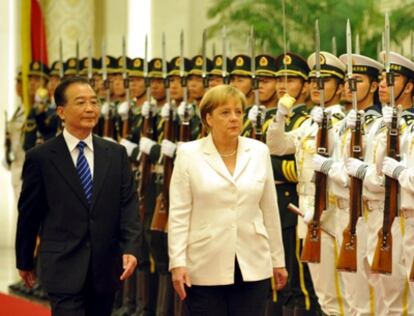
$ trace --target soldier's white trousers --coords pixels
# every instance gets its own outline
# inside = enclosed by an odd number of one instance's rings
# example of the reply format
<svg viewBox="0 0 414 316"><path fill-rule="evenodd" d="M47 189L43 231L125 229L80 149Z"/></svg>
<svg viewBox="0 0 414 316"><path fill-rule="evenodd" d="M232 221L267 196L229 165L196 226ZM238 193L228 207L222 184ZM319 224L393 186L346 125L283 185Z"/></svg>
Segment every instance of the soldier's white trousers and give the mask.
<svg viewBox="0 0 414 316"><path fill-rule="evenodd" d="M349 303L349 316L370 316L375 314L375 293L374 288L369 285L367 273L363 263L364 254L366 253L366 238L357 238L357 270L355 273L349 272L340 272L343 284L343 292L345 300ZM337 208L337 216L336 235L339 250L343 240L343 232L349 223L349 209ZM366 228L367 230L365 219L361 216L357 223L356 230L358 236L367 236Z"/></svg>

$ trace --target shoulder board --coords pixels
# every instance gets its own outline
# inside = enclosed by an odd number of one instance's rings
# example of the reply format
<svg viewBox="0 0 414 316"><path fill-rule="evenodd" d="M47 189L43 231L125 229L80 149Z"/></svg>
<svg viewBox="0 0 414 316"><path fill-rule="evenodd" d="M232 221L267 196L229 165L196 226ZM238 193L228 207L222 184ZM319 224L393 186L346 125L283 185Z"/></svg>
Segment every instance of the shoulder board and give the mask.
<svg viewBox="0 0 414 316"><path fill-rule="evenodd" d="M413 124L414 120L414 114L408 111L404 111L401 116L402 118L405 122L407 126L409 126Z"/></svg>
<svg viewBox="0 0 414 316"><path fill-rule="evenodd" d="M300 116L295 120L294 119L293 125L291 129L292 130L296 129L302 125L304 121L306 121L308 119L308 115L303 112L301 112L305 114Z"/></svg>
<svg viewBox="0 0 414 316"><path fill-rule="evenodd" d="M381 114L375 111L370 110L366 112L364 116L365 125L367 126L371 124L377 119L381 117Z"/></svg>

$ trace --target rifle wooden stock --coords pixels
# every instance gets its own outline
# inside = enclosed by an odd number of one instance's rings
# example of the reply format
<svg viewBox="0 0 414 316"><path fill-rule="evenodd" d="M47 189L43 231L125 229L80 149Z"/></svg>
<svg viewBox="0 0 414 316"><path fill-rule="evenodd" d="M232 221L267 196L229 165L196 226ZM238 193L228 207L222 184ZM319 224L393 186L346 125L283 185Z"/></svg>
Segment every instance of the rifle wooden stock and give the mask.
<svg viewBox="0 0 414 316"><path fill-rule="evenodd" d="M172 174L173 166L173 158L168 157L164 155L164 169L163 186L162 191L157 198L154 212L151 224L151 230L158 231L166 232L166 226L168 221L169 199L169 188ZM171 141L175 141L174 132L174 128L173 113L174 112L170 111L170 118L164 122L164 138Z"/></svg>
<svg viewBox="0 0 414 316"><path fill-rule="evenodd" d="M290 203L289 203L287 207L288 210L297 215L303 218L304 216L303 212L296 206L294 204ZM321 225L321 231L322 231L332 238L335 239L335 236L330 232L323 227L322 222Z"/></svg>
<svg viewBox="0 0 414 316"><path fill-rule="evenodd" d="M128 118L122 121L122 137L126 139L129 134L130 133L129 118Z"/></svg>
<svg viewBox="0 0 414 316"><path fill-rule="evenodd" d="M146 189L150 183L151 177L151 163L147 154L141 152L140 162L140 179L138 188L139 202L140 202L139 207L140 216L142 223L144 222L145 208L146 201L145 198ZM152 117L151 112L148 117L144 119L143 125L142 136L145 137L151 138L153 133L152 121Z"/></svg>
<svg viewBox="0 0 414 316"><path fill-rule="evenodd" d="M413 261L411 268L409 279L409 281L414 282L414 258Z"/></svg>
<svg viewBox="0 0 414 316"><path fill-rule="evenodd" d="M398 180L385 176L385 193L384 210L383 225L378 234L378 239L373 261L371 268L372 272L384 274L392 274L392 235L391 230L395 217L398 216L398 195L399 187ZM394 108L394 114L392 119L391 126L388 131L387 140L387 156L399 160L399 135L398 120L396 110Z"/></svg>
<svg viewBox="0 0 414 316"><path fill-rule="evenodd" d="M357 271L357 243L356 226L358 219L362 213L362 181L358 178L354 177L350 177L350 182L349 199L350 203L349 208L349 224L343 232L343 239L337 263L337 269L342 271L355 272ZM362 149L361 115L357 113L356 125L352 132L350 148L350 157L363 160Z"/></svg>
<svg viewBox="0 0 414 316"><path fill-rule="evenodd" d="M308 225L308 229L300 259L304 262L319 263L320 261L321 235L320 216L321 218L322 213L327 207L327 176L321 172L315 171L315 188L314 211L313 219ZM326 113L324 111L322 122L319 127L316 141L317 153L326 157L328 156L328 118Z"/></svg>

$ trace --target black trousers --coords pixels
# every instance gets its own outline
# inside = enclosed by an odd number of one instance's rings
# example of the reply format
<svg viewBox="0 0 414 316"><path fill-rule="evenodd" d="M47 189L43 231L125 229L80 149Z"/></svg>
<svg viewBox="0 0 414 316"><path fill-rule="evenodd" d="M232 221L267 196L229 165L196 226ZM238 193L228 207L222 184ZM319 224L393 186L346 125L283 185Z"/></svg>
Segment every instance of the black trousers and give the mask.
<svg viewBox="0 0 414 316"><path fill-rule="evenodd" d="M242 278L239 266L236 259L235 274L235 284L218 286L198 286L194 285L190 288L186 288L187 294L186 303L191 316L242 316L249 316L253 315L258 316L264 315L266 301L271 285L270 279L252 282L244 282Z"/></svg>
<svg viewBox="0 0 414 316"><path fill-rule="evenodd" d="M95 289L93 283L93 277L91 269L89 269L83 289L78 293L73 294L61 293L48 293L53 316L111 316L115 293L113 292L100 292Z"/></svg>

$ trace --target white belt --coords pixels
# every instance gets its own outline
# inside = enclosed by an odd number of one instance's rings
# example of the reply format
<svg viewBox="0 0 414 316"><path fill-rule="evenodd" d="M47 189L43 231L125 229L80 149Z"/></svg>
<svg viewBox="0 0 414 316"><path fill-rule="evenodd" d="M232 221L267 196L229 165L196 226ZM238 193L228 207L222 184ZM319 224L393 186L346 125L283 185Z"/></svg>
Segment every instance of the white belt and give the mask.
<svg viewBox="0 0 414 316"><path fill-rule="evenodd" d="M369 211L379 210L383 210L384 206L384 201L380 200L369 200L365 202Z"/></svg>
<svg viewBox="0 0 414 316"><path fill-rule="evenodd" d="M401 212L401 216L405 218L413 218L414 216L414 209L402 209Z"/></svg>
<svg viewBox="0 0 414 316"><path fill-rule="evenodd" d="M345 209L349 208L349 201L350 200L346 199L337 198L336 201L337 207L340 209Z"/></svg>

